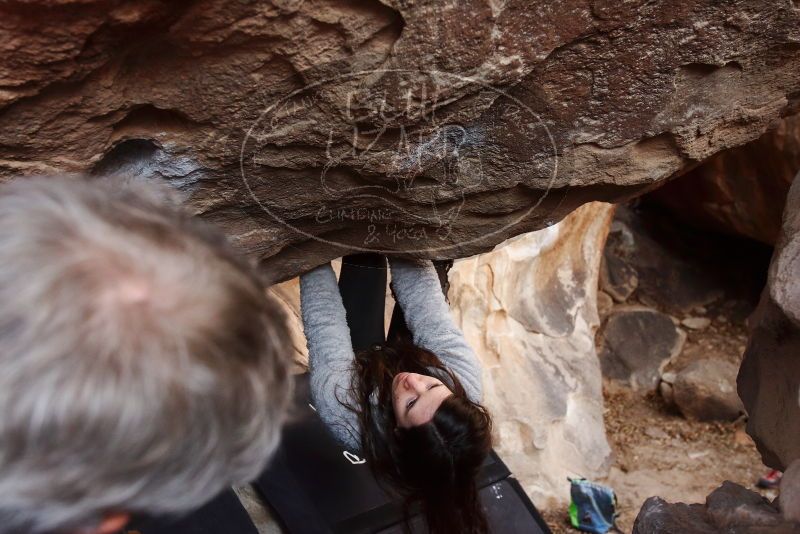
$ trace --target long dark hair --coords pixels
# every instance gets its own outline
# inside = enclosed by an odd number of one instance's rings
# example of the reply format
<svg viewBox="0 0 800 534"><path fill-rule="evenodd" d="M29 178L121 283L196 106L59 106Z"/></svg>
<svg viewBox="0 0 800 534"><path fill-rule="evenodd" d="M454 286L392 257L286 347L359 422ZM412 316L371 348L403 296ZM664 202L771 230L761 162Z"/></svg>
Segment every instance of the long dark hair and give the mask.
<svg viewBox="0 0 800 534"><path fill-rule="evenodd" d="M389 483L389 487L405 499L406 520L413 505L419 504L431 533L485 534L489 528L479 500L476 476L491 447L491 418L484 407L468 398L458 378L431 352L405 341L397 341L389 345L378 345L357 354L355 372L354 393L359 405L353 408L360 416L362 452L377 479ZM439 407L430 422L410 428L398 428L392 405L392 380L397 373L406 371L433 376L443 381L453 392Z"/></svg>

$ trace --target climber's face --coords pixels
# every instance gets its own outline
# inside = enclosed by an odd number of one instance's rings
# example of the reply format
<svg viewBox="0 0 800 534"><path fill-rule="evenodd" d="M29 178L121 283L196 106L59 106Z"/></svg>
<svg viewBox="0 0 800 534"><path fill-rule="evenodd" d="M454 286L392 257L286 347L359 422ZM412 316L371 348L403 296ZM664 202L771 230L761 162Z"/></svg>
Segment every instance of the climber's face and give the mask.
<svg viewBox="0 0 800 534"><path fill-rule="evenodd" d="M392 383L393 405L396 420L399 427L408 428L428 423L445 398L452 395L452 391L440 380L430 376L414 373L402 372L395 376Z"/></svg>

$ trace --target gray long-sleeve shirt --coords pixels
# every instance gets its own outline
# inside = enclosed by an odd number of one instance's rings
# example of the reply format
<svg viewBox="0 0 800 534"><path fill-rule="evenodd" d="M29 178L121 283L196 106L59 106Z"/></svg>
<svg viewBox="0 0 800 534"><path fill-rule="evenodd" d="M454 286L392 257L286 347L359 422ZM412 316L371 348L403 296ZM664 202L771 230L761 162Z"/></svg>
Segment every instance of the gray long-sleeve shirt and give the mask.
<svg viewBox="0 0 800 534"><path fill-rule="evenodd" d="M354 404L351 392L355 356L353 351L345 312L334 272L329 263L311 271L301 277L301 311L309 353L309 368L312 399L317 412L337 439L354 452L360 449L360 430L357 414L342 404ZM481 370L476 355L453 320L447 303L442 293L437 273L430 261L390 259L393 289L398 302L403 310L405 318L415 344L432 352L452 371L462 384L470 401L479 402L482 394Z"/></svg>

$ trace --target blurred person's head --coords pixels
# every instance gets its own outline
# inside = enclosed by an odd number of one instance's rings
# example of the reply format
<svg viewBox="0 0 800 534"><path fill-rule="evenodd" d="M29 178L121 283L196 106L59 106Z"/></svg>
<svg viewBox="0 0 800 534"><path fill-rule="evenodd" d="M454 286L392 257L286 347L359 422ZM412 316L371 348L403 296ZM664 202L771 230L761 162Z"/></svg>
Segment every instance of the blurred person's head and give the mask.
<svg viewBox="0 0 800 534"><path fill-rule="evenodd" d="M286 338L284 315L267 296L253 269L233 252L223 237L204 224L162 201L155 190L114 180L22 179L0 187L0 533L68 532L83 533L117 532L131 514L170 514L197 507L226 487L251 480L260 472L277 443L289 396L288 363L282 347Z"/></svg>

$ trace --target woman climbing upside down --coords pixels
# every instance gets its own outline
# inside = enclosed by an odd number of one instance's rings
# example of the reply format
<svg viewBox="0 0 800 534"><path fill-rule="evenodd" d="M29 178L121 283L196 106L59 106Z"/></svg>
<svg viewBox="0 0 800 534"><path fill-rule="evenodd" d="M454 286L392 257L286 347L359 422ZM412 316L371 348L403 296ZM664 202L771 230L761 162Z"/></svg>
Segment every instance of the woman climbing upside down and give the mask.
<svg viewBox="0 0 800 534"><path fill-rule="evenodd" d="M437 272L430 261L390 259L393 292L397 301L386 341L384 334L384 312L386 284L386 258L376 254L359 254L343 258L339 284L330 265L319 266L301 278L301 309L308 346L312 397L318 414L342 444L365 457L375 476L397 490L406 500L406 509L418 502L432 534L450 533L481 534L488 531L475 480L478 472L491 447L491 420L481 401L481 372L478 360L451 316Z"/></svg>

